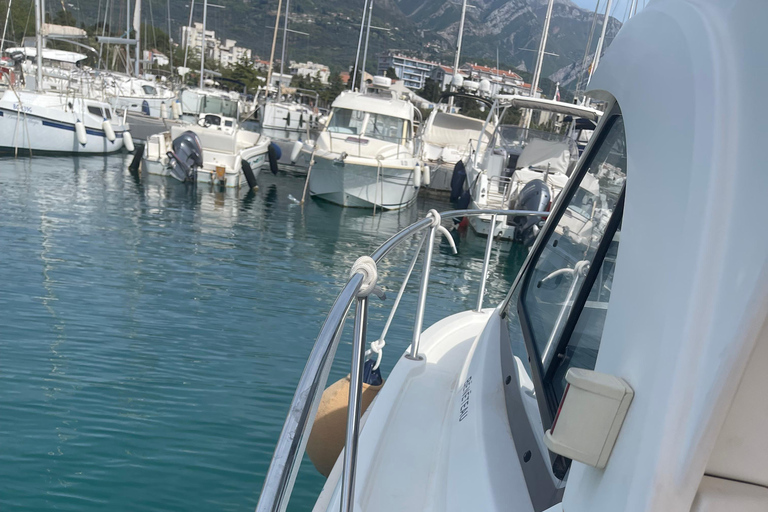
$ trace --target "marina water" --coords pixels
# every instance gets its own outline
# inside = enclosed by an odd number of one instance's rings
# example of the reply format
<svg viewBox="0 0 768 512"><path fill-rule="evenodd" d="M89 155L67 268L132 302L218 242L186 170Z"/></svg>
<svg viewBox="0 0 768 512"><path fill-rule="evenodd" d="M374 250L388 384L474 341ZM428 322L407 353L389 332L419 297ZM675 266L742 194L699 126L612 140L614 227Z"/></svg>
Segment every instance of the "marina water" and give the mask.
<svg viewBox="0 0 768 512"><path fill-rule="evenodd" d="M304 185L304 177L289 173L262 174L257 192L198 189L165 178L133 175L123 157L0 159L0 510L36 510L249 511L254 507L296 384L321 325L354 261L433 208L450 209L448 202L424 199L405 211L376 214L309 200L303 207L296 204ZM435 252L424 326L448 314L475 307L485 241L469 233L459 236L459 255L453 256L444 240ZM416 239L396 249L380 267L380 283L389 295L386 301L372 300L369 342L379 335L417 243ZM382 364L385 377L410 341L420 269L418 265L389 334ZM486 306L494 306L506 292L525 254L507 245L492 253ZM289 510L310 510L324 481L306 459L298 478ZM351 322L347 324L329 383L349 373Z"/></svg>

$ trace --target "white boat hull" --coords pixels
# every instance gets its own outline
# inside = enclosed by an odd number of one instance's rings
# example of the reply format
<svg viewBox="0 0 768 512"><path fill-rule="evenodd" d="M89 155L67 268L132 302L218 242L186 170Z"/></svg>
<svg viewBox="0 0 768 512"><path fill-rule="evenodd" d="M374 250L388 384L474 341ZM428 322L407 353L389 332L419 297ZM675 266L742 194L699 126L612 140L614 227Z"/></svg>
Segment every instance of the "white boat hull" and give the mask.
<svg viewBox="0 0 768 512"><path fill-rule="evenodd" d="M315 155L309 179L309 191L312 196L346 207L371 208L375 207L390 210L395 210L409 206L417 198L418 188L414 187L413 168L388 165L385 160L378 165L375 159L347 158L343 164L326 156Z"/></svg>
<svg viewBox="0 0 768 512"><path fill-rule="evenodd" d="M119 151L123 149L123 134L127 129L115 129L115 140L110 142L102 128L94 126L85 125L86 137L86 144L80 144L76 132L75 124L77 120L72 113L69 120L50 117L39 116L29 112L19 115L16 111L0 107L0 152L13 152L17 151L39 153L68 154L105 154Z"/></svg>

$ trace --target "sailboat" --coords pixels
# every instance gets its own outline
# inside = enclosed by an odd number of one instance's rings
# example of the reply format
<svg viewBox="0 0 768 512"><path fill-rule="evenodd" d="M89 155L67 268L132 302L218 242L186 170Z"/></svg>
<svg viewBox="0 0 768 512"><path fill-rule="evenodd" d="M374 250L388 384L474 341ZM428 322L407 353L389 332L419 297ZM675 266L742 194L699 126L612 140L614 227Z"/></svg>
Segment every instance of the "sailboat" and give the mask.
<svg viewBox="0 0 768 512"><path fill-rule="evenodd" d="M768 177L763 168L762 127L768 114L765 102L753 101L768 76L768 53L754 50L765 47L768 4L761 1L669 0L652 3L623 26L592 78L590 95L607 106L591 141L502 302L489 307L483 299L489 269L487 249L481 273L458 289L477 291L476 308L454 314L440 311L432 325L423 325L429 290L441 282L430 275L434 242L444 219L477 211L431 213L355 263L320 331L291 401L255 511L285 511L295 485L304 485L296 476L303 458L326 448L331 469L313 511L376 511L667 512L760 512L768 510L768 442L761 427L768 419L768 259L763 206ZM369 305L391 276L378 270L387 255L403 256L397 245L416 236L423 241L423 266L411 336L393 335L385 342L407 347L382 385L364 384L364 371L384 350L385 335L372 337L372 358L366 361ZM561 221L566 211L580 209L579 188L586 175L595 178L608 164L616 171L600 199L610 219L587 240L570 239ZM339 344L351 342L350 376L336 385L337 406L323 391ZM354 327L349 338L342 326L354 306ZM689 90L687 95L668 95L670 84ZM339 427L321 432L322 424Z"/></svg>
<svg viewBox="0 0 768 512"><path fill-rule="evenodd" d="M127 124L115 114L110 104L82 96L43 91L42 87L43 81L43 49L41 25L44 19L39 0L35 1L36 40L36 77L26 80L26 86L34 90L18 89L13 85L0 96L0 151L18 153L103 154L119 151L125 146L129 151L133 151L133 141Z"/></svg>

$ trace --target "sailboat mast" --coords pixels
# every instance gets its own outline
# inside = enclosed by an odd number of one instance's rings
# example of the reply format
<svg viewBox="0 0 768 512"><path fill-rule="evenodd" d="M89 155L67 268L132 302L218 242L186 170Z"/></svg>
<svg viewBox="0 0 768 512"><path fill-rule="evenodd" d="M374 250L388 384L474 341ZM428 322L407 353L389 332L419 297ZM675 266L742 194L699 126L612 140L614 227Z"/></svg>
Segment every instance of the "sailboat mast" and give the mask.
<svg viewBox="0 0 768 512"><path fill-rule="evenodd" d="M1 52L5 42L6 30L8 25L10 12L11 12L12 0L9 0L3 31L2 35L2 39L0 41L0 50Z"/></svg>
<svg viewBox="0 0 768 512"><path fill-rule="evenodd" d="M358 68L360 53L362 45L362 40L365 26L366 10L368 7L368 1L364 0L364 7L362 17L358 43L357 48L354 67L352 71L351 82L351 90L354 91Z"/></svg>
<svg viewBox="0 0 768 512"><path fill-rule="evenodd" d="M171 78L173 75L173 68L174 70L173 61L173 42L171 21L170 10L170 0L166 0L167 8L167 22L168 26L169 46L168 50L169 52L169 63L171 71Z"/></svg>
<svg viewBox="0 0 768 512"><path fill-rule="evenodd" d="M36 73L36 83L35 85L36 91L40 91L42 87L43 58L42 57L43 46L42 31L42 18L43 14L42 9L41 0L35 0L35 14L36 36L36 62L37 66Z"/></svg>
<svg viewBox="0 0 768 512"><path fill-rule="evenodd" d="M202 31L201 58L199 87L202 89L204 85L204 65L205 61L206 41L206 34L207 12L207 7L208 3L207 0L203 0L203 22Z"/></svg>
<svg viewBox="0 0 768 512"><path fill-rule="evenodd" d="M136 0L133 23L133 27L135 31L136 35L135 52L135 61L134 65L135 69L135 76L139 78L139 68L141 56L140 51L140 41L141 7L141 0Z"/></svg>
<svg viewBox="0 0 768 512"><path fill-rule="evenodd" d="M463 0L461 15L457 38L457 44L453 70L453 74L451 82L450 89L451 91L455 90L453 85L454 79L458 73L458 69L460 60L460 55L463 38L463 34L467 4L467 0ZM453 107L454 98L452 95L449 99L449 107Z"/></svg>
<svg viewBox="0 0 768 512"><path fill-rule="evenodd" d="M184 40L185 53L184 58L183 66L185 69L187 65L187 61L189 50L189 43L192 24L192 21L194 9L194 4L195 0L191 0L189 19L187 29Z"/></svg>
<svg viewBox="0 0 768 512"><path fill-rule="evenodd" d="M546 50L546 45L548 37L548 32L550 23L554 0L549 0L545 18L543 31L538 52L537 59L532 82L530 96L534 98L539 83L544 54Z"/></svg>
<svg viewBox="0 0 768 512"><path fill-rule="evenodd" d="M373 6L373 0L370 0L368 15L368 23L365 43L362 63L361 67L360 90L364 92L366 87L365 78L365 71L367 56L368 47L371 27L372 10Z"/></svg>
<svg viewBox="0 0 768 512"><path fill-rule="evenodd" d="M544 54L546 50L546 45L548 37L548 32L550 23L554 0L549 0L546 13L542 35L539 46L535 68L531 86L530 97L535 99L535 95L538 88L543 60ZM524 126L527 130L530 126L532 114L531 110L526 110Z"/></svg>
<svg viewBox="0 0 768 512"><path fill-rule="evenodd" d="M131 11L130 5L132 1L127 0L126 17L126 39L130 39L130 27L131 23L129 14ZM126 74L130 76L130 44L126 42L125 53L125 58Z"/></svg>
<svg viewBox="0 0 768 512"><path fill-rule="evenodd" d="M590 68L589 77L588 75L587 86L590 82L591 78L599 63L600 57L604 43L607 27L609 20L610 11L613 0L608 0L607 3L601 33L596 50L595 55L592 66Z"/></svg>
<svg viewBox="0 0 768 512"><path fill-rule="evenodd" d="M290 0L286 0L286 5L284 27L284 31L281 52L280 75L280 79L278 87L278 98L281 94L282 84L282 78L284 70L284 65L286 53L286 49L288 28L288 20L290 8Z"/></svg>
<svg viewBox="0 0 768 512"><path fill-rule="evenodd" d="M282 0L278 0L278 7L276 16L270 57L268 70L266 88L267 86L267 95L268 97L271 85L271 79L273 72L273 67L275 50L280 17L282 4Z"/></svg>

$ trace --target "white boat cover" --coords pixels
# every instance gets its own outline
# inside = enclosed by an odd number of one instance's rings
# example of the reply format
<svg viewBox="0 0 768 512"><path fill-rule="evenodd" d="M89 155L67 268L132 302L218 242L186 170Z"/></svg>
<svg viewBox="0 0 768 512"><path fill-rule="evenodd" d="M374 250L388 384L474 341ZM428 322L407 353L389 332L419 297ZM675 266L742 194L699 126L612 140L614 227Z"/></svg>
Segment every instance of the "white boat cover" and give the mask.
<svg viewBox="0 0 768 512"><path fill-rule="evenodd" d="M466 147L471 140L476 144L485 123L483 120L476 119L457 114L453 114L442 112L437 112L431 125L424 135L423 140L428 143L443 147L454 147L461 148ZM483 139L487 141L491 139L493 133L489 130L486 130L486 135Z"/></svg>
<svg viewBox="0 0 768 512"><path fill-rule="evenodd" d="M62 50L45 48L43 50L43 58L52 61L74 64L88 57L84 54ZM17 52L22 52L27 58L34 59L37 55L36 47L15 47L5 49L5 54L11 54Z"/></svg>
<svg viewBox="0 0 768 512"><path fill-rule="evenodd" d="M57 25L58 24L43 23L41 30L42 36L63 36L73 38L83 38L87 37L86 31L77 27Z"/></svg>
<svg viewBox="0 0 768 512"><path fill-rule="evenodd" d="M412 120L414 107L409 102L392 97L377 96L356 92L344 91L332 103L332 108L343 108L365 112L387 115L403 119Z"/></svg>
<svg viewBox="0 0 768 512"><path fill-rule="evenodd" d="M556 141L548 141L540 139L531 139L523 150L518 159L517 164L518 168L528 167L545 168L549 165L550 171L555 172L560 172L564 174L567 172L570 160L570 149L567 143Z"/></svg>

